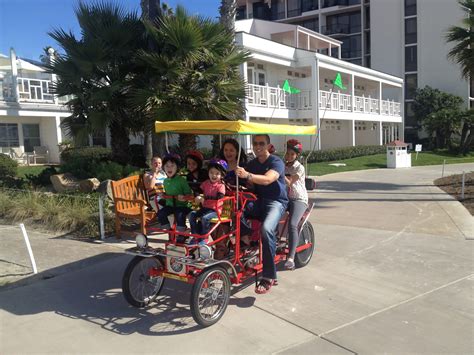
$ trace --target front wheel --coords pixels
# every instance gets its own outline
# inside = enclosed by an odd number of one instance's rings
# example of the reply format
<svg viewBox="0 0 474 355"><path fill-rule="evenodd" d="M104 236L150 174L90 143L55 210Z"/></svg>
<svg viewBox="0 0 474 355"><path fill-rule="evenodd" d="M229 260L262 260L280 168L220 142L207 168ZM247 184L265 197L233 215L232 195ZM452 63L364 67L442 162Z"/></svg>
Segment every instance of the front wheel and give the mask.
<svg viewBox="0 0 474 355"><path fill-rule="evenodd" d="M149 257L147 258L136 256L129 263L124 273L122 280L122 288L123 294L128 303L135 307L140 308L144 307L156 299L164 284L164 277L156 275L156 271L163 268L163 264L158 257Z"/></svg>
<svg viewBox="0 0 474 355"><path fill-rule="evenodd" d="M214 267L204 271L197 277L192 290L190 306L192 315L195 322L202 326L207 327L216 323L223 315L229 302L231 284L229 275L227 271L220 267Z"/></svg>
<svg viewBox="0 0 474 355"><path fill-rule="evenodd" d="M314 246L315 240L314 230L310 222L305 223L299 236L299 240L298 247L307 244L311 243L311 246L308 248L296 253L295 258L295 264L298 268L306 266L310 261L312 257L315 245Z"/></svg>

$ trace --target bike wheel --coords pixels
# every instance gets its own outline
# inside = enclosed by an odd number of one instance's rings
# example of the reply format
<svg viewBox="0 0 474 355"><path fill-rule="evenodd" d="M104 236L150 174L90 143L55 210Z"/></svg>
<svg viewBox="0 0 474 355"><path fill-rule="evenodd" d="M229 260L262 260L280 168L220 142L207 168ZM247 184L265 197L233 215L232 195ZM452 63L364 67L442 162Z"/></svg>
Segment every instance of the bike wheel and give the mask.
<svg viewBox="0 0 474 355"><path fill-rule="evenodd" d="M140 308L144 307L156 299L164 284L164 278L160 276L150 276L150 271L154 269L163 269L163 264L158 257L151 257L147 258L136 256L129 263L124 273L122 280L122 288L123 294L128 303L135 307Z"/></svg>
<svg viewBox="0 0 474 355"><path fill-rule="evenodd" d="M192 315L195 322L202 326L207 327L216 323L223 315L229 302L231 285L230 277L227 271L220 267L214 267L204 271L198 276L193 286L190 305Z"/></svg>
<svg viewBox="0 0 474 355"><path fill-rule="evenodd" d="M298 268L306 266L310 261L313 255L315 239L314 230L310 222L305 223L299 236L299 240L298 247L307 244L312 243L311 247L307 248L295 254L295 264Z"/></svg>

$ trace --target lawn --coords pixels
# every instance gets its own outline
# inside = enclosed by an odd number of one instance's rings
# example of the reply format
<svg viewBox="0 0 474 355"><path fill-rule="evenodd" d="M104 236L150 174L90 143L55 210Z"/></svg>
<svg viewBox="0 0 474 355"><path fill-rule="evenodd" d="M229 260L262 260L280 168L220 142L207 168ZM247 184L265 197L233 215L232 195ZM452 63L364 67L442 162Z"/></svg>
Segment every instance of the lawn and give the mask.
<svg viewBox="0 0 474 355"><path fill-rule="evenodd" d="M35 175L35 176L40 174L43 170L47 168L49 166L19 166L18 169L17 176L22 178L25 177L26 174Z"/></svg>
<svg viewBox="0 0 474 355"><path fill-rule="evenodd" d="M308 168L309 172L308 175L312 175L319 176L339 172L371 169L382 168L386 168L386 154L378 154L376 155L366 156L331 162L311 163ZM472 152L466 157L454 155L447 152L420 152L416 161L415 159L417 153L411 153L412 161L412 166L438 165L442 165L444 160L446 160L446 164L465 163L474 162L474 152ZM347 165L338 167L329 165L331 163L344 163Z"/></svg>

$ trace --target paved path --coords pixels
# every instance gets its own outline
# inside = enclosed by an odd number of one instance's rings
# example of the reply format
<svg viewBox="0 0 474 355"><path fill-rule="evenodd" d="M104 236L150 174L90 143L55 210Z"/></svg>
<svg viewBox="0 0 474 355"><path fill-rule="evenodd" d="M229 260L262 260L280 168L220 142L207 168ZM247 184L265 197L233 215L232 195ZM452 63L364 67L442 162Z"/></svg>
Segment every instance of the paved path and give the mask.
<svg viewBox="0 0 474 355"><path fill-rule="evenodd" d="M166 353L286 353L297 354L330 353L474 353L473 333L474 315L473 283L474 279L473 217L457 202L431 184L433 179L440 176L441 167L425 167L402 170L373 170L335 174L319 178L318 192L312 196L317 202L317 208L311 219L317 232L317 252L308 266L293 272L279 272L280 284L267 295L255 295L251 287L235 293L222 320L211 328L201 329L194 324L189 311L189 287L172 281L166 284L158 305L140 311L128 306L121 295L121 276L129 257L120 253L127 243L94 245L94 250L109 256L105 260L86 253L77 259L84 243L63 240L63 254L68 255L73 248L77 254L70 260L72 265L82 259L82 266L65 272L58 266L59 276L24 286L0 291L0 353ZM474 164L447 166L447 174L464 170L474 170Z"/></svg>

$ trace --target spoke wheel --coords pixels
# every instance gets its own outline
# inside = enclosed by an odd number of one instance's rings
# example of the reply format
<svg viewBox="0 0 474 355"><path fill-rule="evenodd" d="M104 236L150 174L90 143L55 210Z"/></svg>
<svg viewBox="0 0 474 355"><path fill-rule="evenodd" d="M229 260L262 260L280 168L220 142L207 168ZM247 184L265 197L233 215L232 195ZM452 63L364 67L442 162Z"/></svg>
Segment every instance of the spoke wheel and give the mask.
<svg viewBox="0 0 474 355"><path fill-rule="evenodd" d="M299 236L299 240L298 247L307 244L311 243L312 245L308 248L296 253L295 258L295 264L298 268L306 266L310 261L312 257L314 251L315 243L315 237L314 230L310 222L305 223Z"/></svg>
<svg viewBox="0 0 474 355"><path fill-rule="evenodd" d="M163 263L156 257L144 258L136 255L129 263L124 273L122 280L122 288L123 294L128 303L135 307L141 308L146 306L150 303L155 300L162 288L164 283L164 278L160 276L150 276L150 272L157 269L163 269Z"/></svg>
<svg viewBox="0 0 474 355"><path fill-rule="evenodd" d="M231 284L229 275L227 271L220 267L214 267L203 272L197 277L192 290L190 306L193 318L200 325L206 327L213 325L223 316L229 302L230 296L230 288Z"/></svg>

